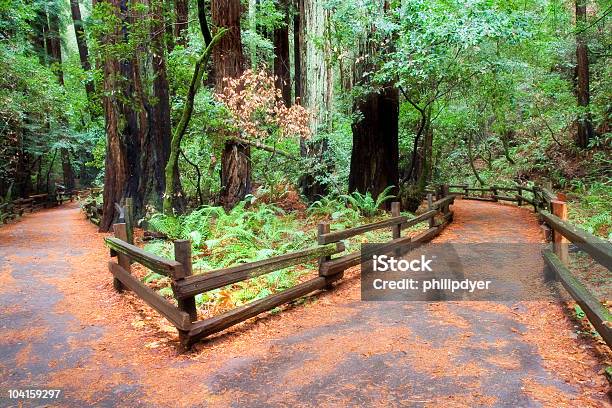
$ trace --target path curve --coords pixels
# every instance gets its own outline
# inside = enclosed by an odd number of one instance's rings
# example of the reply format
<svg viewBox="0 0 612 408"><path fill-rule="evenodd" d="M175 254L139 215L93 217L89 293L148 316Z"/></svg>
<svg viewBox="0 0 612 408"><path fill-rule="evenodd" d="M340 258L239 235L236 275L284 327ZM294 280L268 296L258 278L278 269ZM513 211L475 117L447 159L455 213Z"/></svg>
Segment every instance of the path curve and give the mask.
<svg viewBox="0 0 612 408"><path fill-rule="evenodd" d="M63 399L56 406L180 406L441 406L609 406L601 367L590 344L575 336L575 327L558 301L544 300L506 304L491 302L412 303L360 301L358 267L346 272L346 279L337 287L280 312L249 321L196 346L192 354L178 354L175 330L133 296L114 294L106 266L109 254L102 244L103 235L84 219L76 204L31 214L16 223L0 228L0 406L17 406L17 402L6 399L8 388L63 388ZM541 242L543 236L534 216L527 210L505 205L457 200L454 223L437 238L435 242ZM532 260L541 267L541 258Z"/></svg>

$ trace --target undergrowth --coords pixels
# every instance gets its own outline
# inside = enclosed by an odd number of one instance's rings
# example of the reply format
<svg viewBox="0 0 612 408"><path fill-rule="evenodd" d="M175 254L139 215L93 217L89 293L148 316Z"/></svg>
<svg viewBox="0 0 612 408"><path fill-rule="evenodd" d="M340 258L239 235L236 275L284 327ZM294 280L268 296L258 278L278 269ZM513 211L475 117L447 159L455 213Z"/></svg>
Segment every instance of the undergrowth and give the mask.
<svg viewBox="0 0 612 408"><path fill-rule="evenodd" d="M392 197L385 195L372 203L364 194L362 201L354 196L324 197L313 203L304 211L286 212L277 205L250 200L251 206L245 200L227 213L221 207L205 206L181 216L166 216L162 214L154 214L147 221L147 228L167 235L168 239L148 242L145 246L145 250L167 258L173 258L173 239L188 239L192 240L193 272L197 274L242 263L266 259L286 253L315 246L317 223L324 221L330 222L331 231L348 228L378 220L389 216L380 209L383 202ZM318 268L314 258L311 263L288 268L270 273L196 296L196 301L200 308L211 313L228 309L291 287L300 282L303 277ZM383 242L391 239L390 228L363 234L344 241L347 251L357 251L362 242ZM146 282L160 281L164 278L152 272L144 278ZM170 296L169 288L165 286L159 293Z"/></svg>

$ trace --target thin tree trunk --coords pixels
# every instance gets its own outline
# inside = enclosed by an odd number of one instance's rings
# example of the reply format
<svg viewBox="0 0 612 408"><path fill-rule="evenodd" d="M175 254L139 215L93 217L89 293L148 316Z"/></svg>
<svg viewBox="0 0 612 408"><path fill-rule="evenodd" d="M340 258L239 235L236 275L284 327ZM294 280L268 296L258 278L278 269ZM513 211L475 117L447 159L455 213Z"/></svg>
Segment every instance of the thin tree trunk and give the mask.
<svg viewBox="0 0 612 408"><path fill-rule="evenodd" d="M296 102L301 99L302 95L301 87L302 75L301 66L302 62L301 62L303 46L303 38L302 34L303 32L301 16L303 12L303 0L295 0L295 10L293 23L294 23L293 33L294 39L294 78L295 98Z"/></svg>
<svg viewBox="0 0 612 408"><path fill-rule="evenodd" d="M290 21L289 14L289 0L282 0L280 3L280 7L285 16L283 25L274 30L275 59L274 60L274 74L276 78L276 87L282 91L283 100L286 106L291 106L291 81L290 68L289 25Z"/></svg>
<svg viewBox="0 0 612 408"><path fill-rule="evenodd" d="M468 156L470 164L470 167L477 180L481 186L482 187L484 187L484 183L480 176L479 175L477 169L476 169L474 160L475 160L473 152L473 135L470 133L468 137Z"/></svg>
<svg viewBox="0 0 612 408"><path fill-rule="evenodd" d="M181 45L186 46L187 42L188 24L188 7L189 3L188 0L174 0L176 21L174 27L174 36L177 44ZM159 28L163 29L160 23Z"/></svg>
<svg viewBox="0 0 612 408"><path fill-rule="evenodd" d="M514 132L510 130L505 130L501 136L501 139L505 157L510 164L514 166L515 162L510 155L510 150L509 141Z"/></svg>
<svg viewBox="0 0 612 408"><path fill-rule="evenodd" d="M71 164L70 157L70 151L66 148L61 148L61 155L63 174L63 179L64 187L68 190L74 189L75 185L75 177L73 169Z"/></svg>
<svg viewBox="0 0 612 408"><path fill-rule="evenodd" d="M61 42L59 16L55 13L47 13L49 24L49 35L47 39L47 48L50 53L49 56L49 63L58 65L55 69L60 84L64 87L64 78L62 64ZM67 189L73 189L75 185L75 178L70 159L70 154L67 148L60 148L60 158L62 162L62 166L64 185Z"/></svg>
<svg viewBox="0 0 612 408"><path fill-rule="evenodd" d="M431 107L429 106L423 109L414 104L412 105L419 110L421 117L418 130L414 140L412 156L409 170L403 180L405 183L401 192L401 198L402 206L410 211L415 211L423 200L425 187L431 176L433 143L433 130L431 126Z"/></svg>
<svg viewBox="0 0 612 408"><path fill-rule="evenodd" d="M54 13L47 13L48 21L48 34L46 38L46 46L49 58L49 65L57 64L56 75L58 76L58 80L61 85L64 85L63 71L61 67L62 62L61 47L61 40L59 30L59 16Z"/></svg>
<svg viewBox="0 0 612 408"><path fill-rule="evenodd" d="M258 3L258 0L248 0L248 12L247 16L248 28L251 33L251 35L255 35L257 32L257 22L256 15ZM249 45L249 62L251 69L255 70L257 67L257 50L255 42L251 41Z"/></svg>
<svg viewBox="0 0 612 408"><path fill-rule="evenodd" d="M83 23L81 16L80 7L78 0L70 0L71 12L75 34L79 55L81 66L86 73L92 69L89 61L89 55ZM94 90L94 83L90 79L86 79L85 84L85 89L89 100L91 100Z"/></svg>
<svg viewBox="0 0 612 408"><path fill-rule="evenodd" d="M204 203L204 198L201 187L201 171L198 165L187 157L183 150L181 149L180 151L181 155L185 161L193 167L196 173L196 189L199 201L199 205L203 205Z"/></svg>
<svg viewBox="0 0 612 408"><path fill-rule="evenodd" d="M579 114L578 121L577 137L576 142L579 147L583 148L587 147L594 134L593 126L589 109L590 99L588 45L583 30L587 23L586 0L576 0L575 4L576 16L576 55L577 59L576 72L576 92L578 105L583 111Z"/></svg>
<svg viewBox="0 0 612 408"><path fill-rule="evenodd" d="M46 193L50 193L50 175L54 165L58 150L59 149L55 149L53 154L52 159L49 165L46 176Z"/></svg>
<svg viewBox="0 0 612 408"><path fill-rule="evenodd" d="M172 137L170 147L170 155L165 170L165 192L163 198L163 212L168 215L172 214L172 205L173 197L176 193L173 188L173 181L179 177L178 161L180 150L180 144L189 124L193 111L195 96L202 82L203 75L205 71L213 49L220 41L227 32L227 28L219 28L216 33L212 38L206 21L206 17L203 9L204 5L203 0L198 0L198 12L201 30L206 44L206 48L201 56L196 63L186 98L181 119L177 125Z"/></svg>
<svg viewBox="0 0 612 408"><path fill-rule="evenodd" d="M241 6L240 0L212 0L212 17L214 25L228 28L229 32L222 38L218 46L213 50L213 59L216 71L215 82L216 91L222 91L224 78L237 78L242 74L245 61L242 48L240 28ZM231 209L251 191L251 177L250 146L228 140L223 148L221 160L221 185L220 202L226 210Z"/></svg>

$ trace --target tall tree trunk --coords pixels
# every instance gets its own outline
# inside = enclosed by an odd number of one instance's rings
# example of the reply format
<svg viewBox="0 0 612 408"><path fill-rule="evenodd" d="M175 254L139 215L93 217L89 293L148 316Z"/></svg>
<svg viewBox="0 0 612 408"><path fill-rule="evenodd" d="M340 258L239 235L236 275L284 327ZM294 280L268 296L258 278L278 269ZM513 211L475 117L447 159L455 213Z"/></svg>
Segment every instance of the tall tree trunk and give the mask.
<svg viewBox="0 0 612 408"><path fill-rule="evenodd" d="M141 142L140 168L141 168L138 199L140 201L139 206L143 210L146 203L160 209L165 189L165 174L164 170L169 159L171 134L171 121L169 95L169 86L167 76L165 52L166 46L164 39L163 9L161 4L154 4L151 16L151 40L150 44L151 58L151 74L153 78L152 99L146 102L145 106L148 122L147 131L143 133L144 138ZM183 207L183 198L181 193L175 197L173 207L180 211ZM180 179L177 171L174 186L174 191L181 192Z"/></svg>
<svg viewBox="0 0 612 408"><path fill-rule="evenodd" d="M220 92L223 87L223 78L236 78L242 74L245 61L242 48L240 29L241 5L240 0L212 0L212 19L215 26L228 28L229 32L223 37L213 51L213 59L215 67L215 89ZM226 210L231 209L251 191L251 175L250 146L235 142L226 142L221 156L221 185L220 202Z"/></svg>
<svg viewBox="0 0 612 408"><path fill-rule="evenodd" d="M399 171L398 167L399 157L398 134L399 106L399 91L391 82L382 86L370 83L370 76L363 73L376 71L378 67L374 57L386 50L380 46L380 41L373 41L372 34L376 31L375 27L371 25L366 35L357 41L358 57L353 66L349 82L361 85L365 87L375 87L368 94L354 102L353 112L359 114L359 120L352 125L353 141L349 179L349 191L369 192L376 198L386 187L393 186L399 189ZM384 1L376 11L382 15L386 12Z"/></svg>
<svg viewBox="0 0 612 408"><path fill-rule="evenodd" d="M369 192L376 198L387 186L399 186L398 162L399 158L398 138L399 94L396 88L389 86L377 92L370 92L364 99L357 102L354 110L361 113L362 119L352 125L353 141L349 179L349 191Z"/></svg>
<svg viewBox="0 0 612 408"><path fill-rule="evenodd" d="M576 142L579 147L586 148L594 133L589 107L590 101L589 76L589 70L588 47L584 32L587 23L586 0L575 0L576 20L576 55L577 59L576 72L576 91L578 106L583 110L579 115L577 123L578 125Z"/></svg>
<svg viewBox="0 0 612 408"><path fill-rule="evenodd" d="M60 28L59 21L59 16L55 13L47 13L48 21L48 34L46 38L46 46L49 58L49 65L58 64L55 68L59 83L64 86L63 70L61 66L62 62L61 47L61 39L59 29Z"/></svg>
<svg viewBox="0 0 612 408"><path fill-rule="evenodd" d="M49 52L49 60L50 64L58 64L55 68L59 83L63 86L64 84L64 78L62 64L61 42L60 27L60 16L56 13L47 13L49 25L47 41L47 49ZM68 148L62 147L60 153L60 157L62 164L64 186L68 189L73 189L75 185L75 178L74 173L70 159L70 153Z"/></svg>
<svg viewBox="0 0 612 408"><path fill-rule="evenodd" d="M300 31L302 57L301 62L301 104L311 112L309 126L313 136L321 130L331 132L331 112L333 96L333 79L331 63L326 57L331 52L327 29L329 12L319 0L303 0L303 6L300 10ZM328 186L321 183L322 176L330 170L331 164L326 158L328 142L324 140L313 143L305 143L301 146L306 156L310 157L319 165L313 166L313 170L303 175L300 181L302 192L308 199L312 200L328 193Z"/></svg>
<svg viewBox="0 0 612 408"><path fill-rule="evenodd" d="M257 9L259 1L257 0L248 0L248 11L247 15L248 29L253 37L257 32ZM253 70L257 69L257 45L255 41L251 41L249 45L249 62L250 66Z"/></svg>
<svg viewBox="0 0 612 408"><path fill-rule="evenodd" d="M78 0L70 0L71 12L75 34L79 55L81 66L86 73L92 69L89 61L89 54L80 10L80 6ZM88 78L85 83L85 89L89 100L91 100L94 90L94 83Z"/></svg>
<svg viewBox="0 0 612 408"><path fill-rule="evenodd" d="M283 25L274 30L275 59L274 60L274 74L276 78L276 87L282 91L283 100L286 106L291 106L291 83L290 66L289 27L290 19L289 0L281 0L280 7L285 16Z"/></svg>
<svg viewBox="0 0 612 408"><path fill-rule="evenodd" d="M300 100L302 96L301 85L302 78L301 63L303 44L303 32L301 16L303 12L303 0L295 0L294 4L295 8L293 24L294 23L293 29L294 43L294 85L295 99L296 101Z"/></svg>
<svg viewBox="0 0 612 408"><path fill-rule="evenodd" d="M189 18L188 7L189 3L188 0L174 0L175 8L175 12L176 20L174 28L174 36L176 40L176 44L186 46L187 42L188 24L188 16ZM159 24L159 29L163 29L163 25ZM161 15L160 18L164 18Z"/></svg>
<svg viewBox="0 0 612 408"><path fill-rule="evenodd" d="M115 203L119 203L126 197L137 197L138 193L140 168L140 142L142 138L142 130L139 125L139 116L134 107L143 101L135 101L135 96L141 94L141 89L136 58L119 61L116 57L106 54L104 61L104 96L103 100L107 143L105 163L105 169L103 203L103 214L99 228L102 233L109 230L115 218ZM127 0L109 0L110 5L120 18L122 22L122 27L115 27L114 31L105 34L101 40L106 44L113 45L128 41L128 33L129 13Z"/></svg>

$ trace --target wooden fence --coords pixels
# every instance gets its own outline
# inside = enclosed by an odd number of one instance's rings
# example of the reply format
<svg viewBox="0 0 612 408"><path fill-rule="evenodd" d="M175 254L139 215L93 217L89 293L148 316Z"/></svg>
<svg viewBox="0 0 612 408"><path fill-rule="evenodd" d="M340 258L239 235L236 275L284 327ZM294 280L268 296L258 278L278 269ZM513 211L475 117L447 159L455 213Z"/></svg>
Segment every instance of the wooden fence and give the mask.
<svg viewBox="0 0 612 408"><path fill-rule="evenodd" d="M360 263L359 253L346 254L336 258L331 256L345 252L344 239L378 229L391 228L393 238L388 244L392 246L407 242L421 243L431 240L453 219L449 206L453 203L453 195L433 201L430 194L428 202L428 212L411 219L400 215L400 203L392 202L392 214L388 219L340 231L331 232L329 223L320 223L318 227L318 244L310 248L255 262L241 264L196 275L192 275L191 242L186 240L174 241L175 260L164 259L134 246L130 227L124 223L114 224L114 237L105 239L106 244L111 250L111 257L117 257L117 261L111 260L108 264L116 291L130 289L172 323L178 329L180 342L187 347L200 339L228 328L264 312L318 290L331 289L332 283L342 278L345 270ZM254 301L219 315L198 321L195 295L285 268L307 262L317 258L319 262L319 272L317 276L291 288ZM130 273L131 262L139 263L157 273L171 278L171 285L176 305L151 289ZM415 237L401 237L402 229L425 221L429 221L429 228ZM130 220L129 209L124 215Z"/></svg>
<svg viewBox="0 0 612 408"><path fill-rule="evenodd" d="M551 191L550 187L535 186L529 187L524 186L506 187L490 186L492 187L472 188L463 184L449 186L451 195L461 195L463 199L489 201L509 201L516 202L519 207L525 203L530 204L543 222L552 233L548 238L552 241L552 249L544 249L543 256L548 266L555 274L566 290L580 306L589 320L608 345L612 348L612 314L588 290L571 272L567 266L569 260L568 249L568 243L572 243L610 271L612 271L612 244L578 227L571 224L567 221L567 205L562 194L557 195Z"/></svg>
<svg viewBox="0 0 612 408"><path fill-rule="evenodd" d="M31 213L36 210L47 208L63 204L66 201L73 201L76 195L76 191L57 191L56 193L50 194L46 193L31 195L26 198L20 198L7 203L0 204L0 214L2 222L5 223L12 219L15 219L22 216L26 213Z"/></svg>

